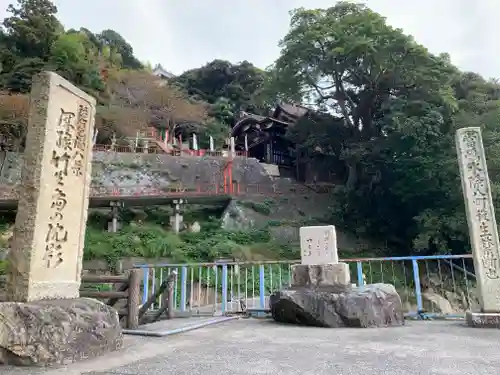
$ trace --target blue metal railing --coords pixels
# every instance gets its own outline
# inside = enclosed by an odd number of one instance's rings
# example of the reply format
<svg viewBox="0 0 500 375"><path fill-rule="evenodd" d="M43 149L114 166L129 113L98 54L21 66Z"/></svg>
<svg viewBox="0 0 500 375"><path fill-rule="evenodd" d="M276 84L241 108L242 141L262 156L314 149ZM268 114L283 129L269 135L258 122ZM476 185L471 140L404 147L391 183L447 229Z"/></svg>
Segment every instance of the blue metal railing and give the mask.
<svg viewBox="0 0 500 375"><path fill-rule="evenodd" d="M177 274L174 285L174 306L178 311L198 315L209 315L233 313L249 309L263 310L268 306L267 299L272 292L289 286L291 282L291 266L301 261L260 262L197 263L189 264L144 264L135 266L143 270L142 303L146 301L156 290L169 273L175 270ZM351 279L357 286L381 282L393 284L399 292L408 315L461 315L474 303L475 297L472 291L475 280L471 255L420 256L346 259L342 260L350 265ZM152 310L161 307L161 297L151 306ZM438 304L444 299L450 302L443 307Z"/></svg>

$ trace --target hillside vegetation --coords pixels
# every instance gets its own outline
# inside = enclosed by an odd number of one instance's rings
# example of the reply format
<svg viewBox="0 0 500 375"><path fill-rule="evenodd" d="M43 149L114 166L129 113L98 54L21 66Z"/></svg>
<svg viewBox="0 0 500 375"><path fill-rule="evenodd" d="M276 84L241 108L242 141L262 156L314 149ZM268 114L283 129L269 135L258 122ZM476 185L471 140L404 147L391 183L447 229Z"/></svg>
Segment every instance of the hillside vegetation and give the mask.
<svg viewBox="0 0 500 375"><path fill-rule="evenodd" d="M320 114L301 119L287 134L314 164L319 158L343 182L332 195L329 221L356 233L386 243L392 254L464 253L470 250L454 142L455 131L460 127L481 126L483 133L495 202L498 206L500 158L500 85L497 80L484 78L475 73L462 71L453 65L448 54L434 55L412 37L388 25L384 17L363 5L341 2L327 9L298 9L293 12L289 30L280 43L281 55L266 72L247 62L235 64L219 60L186 72L163 86L148 74L150 67L134 56L133 49L117 32L108 29L96 34L86 29L65 30L57 18L56 7L49 0L19 0L17 5L9 7L9 17L4 20L0 38L0 87L6 94L0 98L1 133L11 148L22 149L26 122L26 96L32 75L42 69L53 69L98 98L99 143L107 143L112 132L120 137L132 135L141 127L153 123L168 127L178 126L180 132L210 133L221 143L241 110L266 113L277 100L298 102L319 110Z"/></svg>
<svg viewBox="0 0 500 375"><path fill-rule="evenodd" d="M118 33L113 30L105 30L95 33L85 28L65 30L58 19L56 6L47 0L21 0L8 7L9 16L3 20L0 32L0 130L3 144L9 149L22 150L26 130L29 92L33 75L43 70L55 71L95 97L98 103L96 125L99 131L97 143L107 144L115 134L119 142L126 137L134 137L136 133L152 125L176 129L177 133L186 135L193 132L210 132L219 143L227 134L227 128L223 128L214 117L210 116L211 106L207 102L190 97L179 89L150 74L151 68L148 63L142 63L135 57L132 46Z"/></svg>

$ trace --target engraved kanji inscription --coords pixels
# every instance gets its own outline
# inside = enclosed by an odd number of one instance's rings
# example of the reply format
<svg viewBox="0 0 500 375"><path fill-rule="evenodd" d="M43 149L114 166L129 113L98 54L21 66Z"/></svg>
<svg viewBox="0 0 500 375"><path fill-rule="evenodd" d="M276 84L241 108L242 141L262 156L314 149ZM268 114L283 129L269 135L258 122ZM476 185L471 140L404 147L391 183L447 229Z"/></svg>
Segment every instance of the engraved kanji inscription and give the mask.
<svg viewBox="0 0 500 375"><path fill-rule="evenodd" d="M59 222L50 222L48 225L48 229L45 241L45 249L44 260L47 268L55 268L63 262L63 251L62 253L63 244L67 242L68 238L68 232L63 225ZM56 212L51 219L54 220L63 220L62 212ZM54 216L59 216L55 219Z"/></svg>
<svg viewBox="0 0 500 375"><path fill-rule="evenodd" d="M74 154L73 161L71 168L73 176L79 177L83 175L84 169L84 156L82 152L78 151Z"/></svg>
<svg viewBox="0 0 500 375"><path fill-rule="evenodd" d="M47 268L54 268L61 264L63 261L62 252L62 248L61 244L55 243L47 243L45 249L44 260Z"/></svg>
<svg viewBox="0 0 500 375"><path fill-rule="evenodd" d="M500 256L498 247L496 243L496 228L494 228L494 220L491 204L491 194L488 188L488 178L486 166L486 161L481 155L480 132L471 130L464 133L461 138L461 150L464 168L463 170L464 178L467 182L470 193L471 212L470 215L474 217L473 225L477 234L478 257L484 270L485 276L489 279L500 279Z"/></svg>
<svg viewBox="0 0 500 375"><path fill-rule="evenodd" d="M78 110L77 122L76 129L76 135L74 143L75 148L81 152L85 152L87 140L86 139L87 129L89 121L90 108L86 105L79 105Z"/></svg>
<svg viewBox="0 0 500 375"><path fill-rule="evenodd" d="M58 129L65 130L71 133L74 131L73 119L75 118L75 113L73 112L65 111L62 107L60 111L61 111L58 124Z"/></svg>
<svg viewBox="0 0 500 375"><path fill-rule="evenodd" d="M66 193L63 192L60 188L56 188L52 197L52 199L51 208L52 208L60 212L61 211L65 208L68 202L67 203L67 198Z"/></svg>
<svg viewBox="0 0 500 375"><path fill-rule="evenodd" d="M300 227L301 248L302 264L319 264L338 263L338 258L336 244L335 230L334 226L309 226L309 227Z"/></svg>
<svg viewBox="0 0 500 375"><path fill-rule="evenodd" d="M305 249L303 249L302 254L302 255L307 257L312 255L312 251L313 239L311 238L309 238L305 240L306 244L307 244Z"/></svg>
<svg viewBox="0 0 500 375"><path fill-rule="evenodd" d="M73 141L71 133L68 132L64 130L57 130L56 132L57 136L56 141L56 146L61 149L65 151L72 151L73 149Z"/></svg>
<svg viewBox="0 0 500 375"><path fill-rule="evenodd" d="M56 242L61 243L66 242L68 237L68 233L64 226L60 223L49 223L48 226L48 232L46 237L46 241L49 242Z"/></svg>
<svg viewBox="0 0 500 375"><path fill-rule="evenodd" d="M330 248L331 235L330 231L326 230L328 231L324 231L323 248L324 253L327 254L331 251L333 250L331 249Z"/></svg>
<svg viewBox="0 0 500 375"><path fill-rule="evenodd" d="M75 130L73 123L75 117L75 113L66 111L61 108L61 111L57 129L56 130L56 147L61 149L65 151L71 151L73 148L73 134Z"/></svg>
<svg viewBox="0 0 500 375"><path fill-rule="evenodd" d="M51 163L55 168L54 177L55 175L58 185L64 185L64 179L68 176L68 172L70 159L70 155L66 152L62 154L58 154L56 150L53 150L52 155Z"/></svg>

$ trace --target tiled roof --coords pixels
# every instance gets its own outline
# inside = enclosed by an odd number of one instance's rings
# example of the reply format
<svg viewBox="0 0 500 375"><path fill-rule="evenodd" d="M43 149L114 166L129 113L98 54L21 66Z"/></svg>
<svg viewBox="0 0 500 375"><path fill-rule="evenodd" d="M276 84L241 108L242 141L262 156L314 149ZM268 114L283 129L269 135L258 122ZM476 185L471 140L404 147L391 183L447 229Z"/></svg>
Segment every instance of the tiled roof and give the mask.
<svg viewBox="0 0 500 375"><path fill-rule="evenodd" d="M161 65L162 64L157 64L154 68L153 70L153 74L159 76L163 76L167 78L172 78L176 76L172 73L164 69Z"/></svg>

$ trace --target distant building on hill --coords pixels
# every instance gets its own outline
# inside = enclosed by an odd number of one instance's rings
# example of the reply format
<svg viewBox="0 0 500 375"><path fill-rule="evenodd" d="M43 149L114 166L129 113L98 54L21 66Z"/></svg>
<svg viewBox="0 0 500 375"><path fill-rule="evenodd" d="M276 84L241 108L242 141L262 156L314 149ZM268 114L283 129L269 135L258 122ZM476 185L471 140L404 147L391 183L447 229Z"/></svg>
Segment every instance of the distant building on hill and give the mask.
<svg viewBox="0 0 500 375"><path fill-rule="evenodd" d="M253 157L265 163L278 165L284 173L287 169L297 180L308 182L314 181L327 183L337 178L331 171L335 168L339 169L342 166L334 165L335 159L318 148L312 154L306 148L299 148L286 137L287 129L294 127L301 118L306 117L313 119L318 119L326 115L298 104L280 103L268 116L264 116L242 112L232 129L231 136L235 138L236 150L246 150L249 157ZM332 117L330 121L339 121Z"/></svg>
<svg viewBox="0 0 500 375"><path fill-rule="evenodd" d="M169 79L174 77L176 76L172 73L164 69L161 65L162 64L157 64L153 69L152 74L159 77L163 79Z"/></svg>
<svg viewBox="0 0 500 375"><path fill-rule="evenodd" d="M285 138L285 134L289 126L293 126L300 118L308 114L309 109L299 105L280 103L269 116L263 116L242 112L239 119L236 123L232 130L232 136L235 137L236 145L238 149L247 149L249 155L267 163L285 166L292 166L295 156L295 146Z"/></svg>

